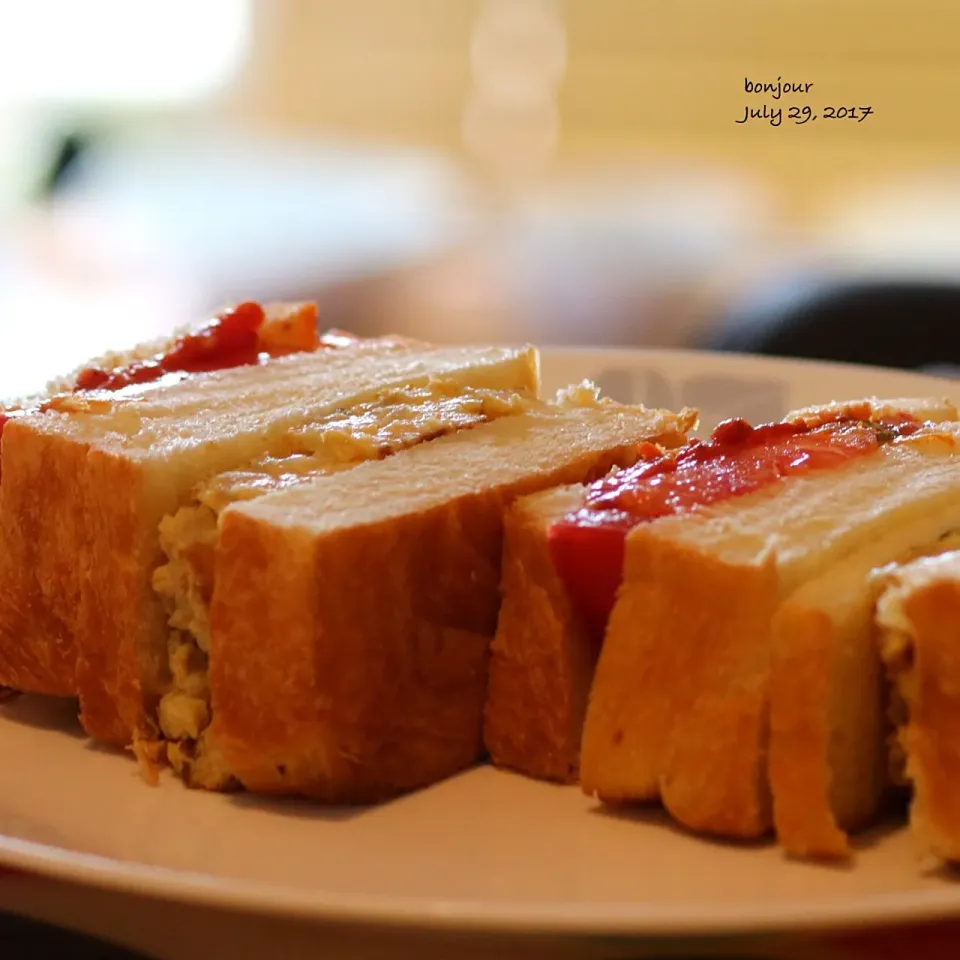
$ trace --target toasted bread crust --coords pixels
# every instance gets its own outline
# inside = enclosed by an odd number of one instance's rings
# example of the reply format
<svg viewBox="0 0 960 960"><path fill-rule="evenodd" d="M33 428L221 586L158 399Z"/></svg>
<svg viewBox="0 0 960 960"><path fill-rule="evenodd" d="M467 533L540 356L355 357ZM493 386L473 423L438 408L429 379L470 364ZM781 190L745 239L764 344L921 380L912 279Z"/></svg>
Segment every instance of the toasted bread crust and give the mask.
<svg viewBox="0 0 960 960"><path fill-rule="evenodd" d="M5 547L0 553L0 684L26 692L60 696L76 695L75 672L76 651L73 636L79 598L78 566L83 562L83 547L87 539L81 513L75 506L74 490L84 471L87 446L33 431L26 422L11 420L3 433L4 469L0 493L0 541Z"/></svg>
<svg viewBox="0 0 960 960"><path fill-rule="evenodd" d="M158 683L164 672L165 659L145 660L151 651L166 651L166 630L162 604L151 588L147 571L151 571L163 560L153 515L161 510L153 496L150 516L146 516L144 489L147 481L143 468L129 457L93 449L88 456L83 492L92 536L86 545L89 571L95 571L96 588L81 590L78 621L77 685L83 726L91 738L123 746L138 738L151 739L146 697L157 692L143 689L143 683ZM172 510L176 498L171 495L168 508Z"/></svg>
<svg viewBox="0 0 960 960"><path fill-rule="evenodd" d="M454 503L429 515L340 532L316 543L237 514L225 514L218 561L220 573L214 599L211 668L214 719L211 734L232 771L248 789L268 793L299 793L331 802L371 803L437 780L469 765L479 757L488 642L496 621L500 547L497 497L484 502ZM251 584L248 572L286 570L282 583L271 582L270 602Z"/></svg>
<svg viewBox="0 0 960 960"><path fill-rule="evenodd" d="M767 732L767 642L771 619L779 601L779 586L772 556L755 565L733 566L689 547L659 537L643 525L628 536L623 585L609 623L590 698L583 738L581 780L584 791L612 802L661 798L674 819L691 829L728 836L755 837L768 831L771 815L765 768Z"/></svg>
<svg viewBox="0 0 960 960"><path fill-rule="evenodd" d="M65 411L29 415L9 421L3 433L4 470L0 508L4 548L0 566L0 683L32 692L81 697L82 718L87 731L98 740L127 744L135 736L149 737L153 678L162 678L166 667L166 615L150 584L152 572L163 560L156 529L162 517L177 508L206 468L195 459L166 478L161 460L124 441L122 431L102 434L71 429ZM537 356L530 350L489 349L475 363L469 348L453 348L437 369L458 376L475 373L479 383L503 383L525 394L537 393L538 381ZM432 377L432 355L443 350L425 345L423 358L407 357L395 348L406 343L395 339L373 341L355 348L362 370L357 391L374 396L381 371L373 352L382 350L395 360L388 388L400 386L412 365L411 379L426 382ZM324 363L313 364L316 355L276 360L274 370L299 364L304 378L322 380ZM349 356L326 371L327 414L336 410L337 370L343 371L349 388ZM235 461L218 453L220 469L239 466L250 458L253 443L238 444ZM210 382L257 379L255 369L241 368L216 373ZM203 398L198 379L187 393L191 416L202 417ZM280 410L272 421L274 428L298 415ZM284 403L282 379L275 377L276 393ZM86 404L87 400L70 396L70 404ZM182 435L175 429L172 443L180 444ZM192 432L197 424L186 420L184 429ZM250 434L263 428L254 420ZM162 407L159 393L152 401Z"/></svg>
<svg viewBox="0 0 960 960"><path fill-rule="evenodd" d="M506 512L501 593L503 602L491 651L488 692L484 713L484 743L493 763L538 778L572 784L578 779L580 742L588 695L599 648L599 638L591 638L573 610L550 554L543 508L563 512L580 504L583 488L576 486L520 499Z"/></svg>
<svg viewBox="0 0 960 960"><path fill-rule="evenodd" d="M329 531L313 539L231 507L223 514L212 612L211 681L213 717L210 733L232 772L250 791L300 794L333 802L365 803L383 799L443 779L480 759L488 654L497 623L504 511L515 498L554 486L592 480L635 455L636 440L602 448L595 426L581 449L549 471L533 470L517 481L449 500L429 510ZM263 637L277 638L265 650Z"/></svg>
<svg viewBox="0 0 960 960"><path fill-rule="evenodd" d="M909 707L909 717L904 740L907 752L907 772L915 788L911 811L911 829L924 850L944 859L954 861L960 859L960 696L960 580L944 578L905 597L904 612L913 627L914 646L912 667L915 696Z"/></svg>
<svg viewBox="0 0 960 960"><path fill-rule="evenodd" d="M139 679L138 638L157 618L143 617L144 604L158 604L143 576L160 552L153 525L143 522L138 513L143 476L137 461L99 451L56 434L32 429L28 421L12 421L4 435L5 467L0 503L6 562L0 574L0 675L2 684L30 692L81 698L81 720L90 736L108 743L128 744L143 714ZM97 589L84 589L94 577Z"/></svg>
<svg viewBox="0 0 960 960"><path fill-rule="evenodd" d="M775 646L772 664L770 693L771 703L769 768L774 805L774 819L779 843L788 852L802 857L847 858L851 852L847 834L837 823L830 800L831 768L829 764L831 679L835 646L831 619L819 610L788 603L778 611L774 626Z"/></svg>

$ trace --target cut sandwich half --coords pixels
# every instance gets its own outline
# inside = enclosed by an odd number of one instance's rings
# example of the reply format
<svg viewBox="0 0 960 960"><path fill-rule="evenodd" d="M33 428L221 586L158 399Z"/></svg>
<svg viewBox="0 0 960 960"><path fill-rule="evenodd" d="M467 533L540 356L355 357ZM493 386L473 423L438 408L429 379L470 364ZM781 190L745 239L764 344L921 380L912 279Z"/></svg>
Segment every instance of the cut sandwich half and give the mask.
<svg viewBox="0 0 960 960"><path fill-rule="evenodd" d="M852 854L850 835L873 824L892 784L888 759L888 690L884 680L874 621L875 605L879 589L875 574L882 565L944 551L960 543L960 502L959 498L879 531L875 540L798 589L778 610L773 623L769 765L777 839L786 852L801 857L846 858Z"/></svg>
<svg viewBox="0 0 960 960"><path fill-rule="evenodd" d="M889 679L893 685L892 716L895 726L891 755L893 779L912 788L909 827L921 855L945 861L960 862L960 552L953 551L934 557L919 559L904 565L892 565L877 572L879 645Z"/></svg>
<svg viewBox="0 0 960 960"><path fill-rule="evenodd" d="M538 393L538 357L532 348L440 347L392 338L360 342L345 340L340 348L290 355L220 371L167 375L154 382L61 395L48 402L44 411L16 415L3 432L0 528L4 548L0 568L0 684L27 691L80 697L83 723L92 737L127 744L135 737L167 678L167 611L153 588L154 571L165 562L162 540L181 507L197 512L197 496L218 488L221 502L233 491L281 486L377 457L461 428L516 414ZM217 482L218 474L241 470L243 478Z"/></svg>
<svg viewBox="0 0 960 960"><path fill-rule="evenodd" d="M126 351L109 353L90 361L71 373L50 382L41 393L0 403L0 434L8 420L39 410L53 397L96 389L113 391L136 384L154 383L164 378L168 380L198 373L261 364L276 357L343 346L358 342L359 338L338 329L319 334L317 304L281 302L262 305L251 301L222 309L204 322L193 327L182 327L171 335L138 345Z"/></svg>
<svg viewBox="0 0 960 960"><path fill-rule="evenodd" d="M504 603L492 652L489 695L485 711L485 742L494 763L536 777L570 783L578 779L580 744L587 700L607 624L623 574L624 529L601 511L579 511L591 492L582 487L569 487L518 501L507 517L503 585ZM901 419L908 408L916 418L937 420L954 415L938 401L872 401L800 409L787 417L812 426L838 419ZM643 458L659 458L664 452L650 446ZM635 525L635 519L620 517L627 530Z"/></svg>
<svg viewBox="0 0 960 960"><path fill-rule="evenodd" d="M218 543L210 556L214 575L209 613L196 609L198 594L191 596L192 624L205 623L204 634L175 619L168 688L158 702L157 743L145 745L144 756L165 756L189 784L215 790L239 785L259 792L300 794L336 802L374 802L436 781L474 763L480 757L488 654L498 615L504 512L517 497L559 485L589 480L635 461L645 440L675 446L684 440L690 417L597 401L593 391L578 390L556 404L529 404L526 411L412 447L393 456L227 506L218 517ZM192 651L194 670L180 670L178 662L184 647ZM176 617L177 598L168 593Z"/></svg>
<svg viewBox="0 0 960 960"><path fill-rule="evenodd" d="M731 837L759 837L773 825L767 763L774 618L782 602L837 563L866 563L858 553L880 539L887 543L871 560L932 541L954 527L960 490L960 427L951 404L876 402L803 412L784 423L754 430L736 422L722 426L711 442L638 469L597 492L583 522L572 519L570 540L597 551L603 549L589 526L626 527L623 574L596 671L584 732L581 773L584 790L612 802L660 798L675 820L693 829Z"/></svg>
<svg viewBox="0 0 960 960"><path fill-rule="evenodd" d="M247 302L222 310L200 325L181 329L170 336L97 358L72 373L50 383L42 393L0 404L0 481L3 467L3 435L8 424L39 414L56 413L88 414L109 408L108 395L115 393L132 400L139 389L161 392L173 383L212 371L259 365L293 353L311 353L356 344L359 338L336 330L320 336L315 303L277 303L265 305ZM58 622L58 604L75 605L75 595L60 590L58 582L45 591L42 571L36 578L26 565L34 555L17 555L17 539L32 526L14 515L9 524L12 540L6 542L0 522L0 683L10 684L14 689L58 695L75 694L74 653ZM67 462L32 464L47 474L36 490L35 515L57 516L58 502L51 502L58 483L69 486L73 476ZM59 560L63 579L80 579L72 558L63 552ZM57 522L36 521L56 534ZM62 518L68 524L73 518L68 510ZM31 637L44 635L41 643L32 643Z"/></svg>

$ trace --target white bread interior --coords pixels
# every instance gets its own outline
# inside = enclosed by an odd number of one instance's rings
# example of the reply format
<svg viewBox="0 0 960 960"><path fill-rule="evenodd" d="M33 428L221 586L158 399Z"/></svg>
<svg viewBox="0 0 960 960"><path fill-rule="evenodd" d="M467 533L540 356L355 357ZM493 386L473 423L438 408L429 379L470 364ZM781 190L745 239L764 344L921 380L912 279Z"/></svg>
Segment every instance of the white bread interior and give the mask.
<svg viewBox="0 0 960 960"><path fill-rule="evenodd" d="M771 827L771 806L766 768L772 619L779 604L804 583L895 526L907 525L948 509L960 493L960 426L956 422L928 427L836 469L800 474L753 494L638 526L627 537L624 581L607 630L588 707L581 760L581 779L586 792L615 801L661 798L673 817L688 827L727 836L758 836Z"/></svg>
<svg viewBox="0 0 960 960"><path fill-rule="evenodd" d="M553 486L594 479L618 463L634 460L638 441L660 437L675 442L682 428L676 415L608 404L577 405L573 402L495 421L403 451L395 456L228 508L222 514L213 605L210 664L213 717L208 739L230 772L249 790L299 793L341 803L378 800L438 780L474 762L480 756L488 654L498 615L503 513L517 497Z"/></svg>

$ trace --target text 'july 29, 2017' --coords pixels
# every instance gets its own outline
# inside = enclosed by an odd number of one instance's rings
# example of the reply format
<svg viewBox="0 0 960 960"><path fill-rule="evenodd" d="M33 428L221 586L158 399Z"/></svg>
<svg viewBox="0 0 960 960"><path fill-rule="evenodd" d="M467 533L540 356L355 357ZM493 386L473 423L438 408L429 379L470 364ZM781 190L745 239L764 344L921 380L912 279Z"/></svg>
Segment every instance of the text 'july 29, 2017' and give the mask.
<svg viewBox="0 0 960 960"><path fill-rule="evenodd" d="M752 80L744 77L744 91L748 98L742 113L734 122L740 125L758 123L778 127L784 124L804 125L819 120L843 120L861 123L875 112L873 106L851 103L823 104L814 105L810 102L814 83L787 81L778 76L775 81ZM795 102L802 97L806 102Z"/></svg>

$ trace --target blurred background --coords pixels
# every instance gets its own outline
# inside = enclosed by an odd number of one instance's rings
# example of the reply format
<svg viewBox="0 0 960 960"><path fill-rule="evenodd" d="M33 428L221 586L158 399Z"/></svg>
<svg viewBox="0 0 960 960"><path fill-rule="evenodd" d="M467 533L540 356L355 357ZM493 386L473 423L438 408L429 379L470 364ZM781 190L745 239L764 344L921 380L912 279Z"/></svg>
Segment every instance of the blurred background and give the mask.
<svg viewBox="0 0 960 960"><path fill-rule="evenodd" d="M34 0L0 3L0 393L13 396L105 349L130 345L237 299L318 299L325 324L368 334L396 331L434 339L734 349L948 370L960 360L960 4L953 0L303 0ZM746 81L813 84L805 94L747 94ZM740 122L749 107L784 114ZM806 105L818 119L797 124Z"/></svg>

